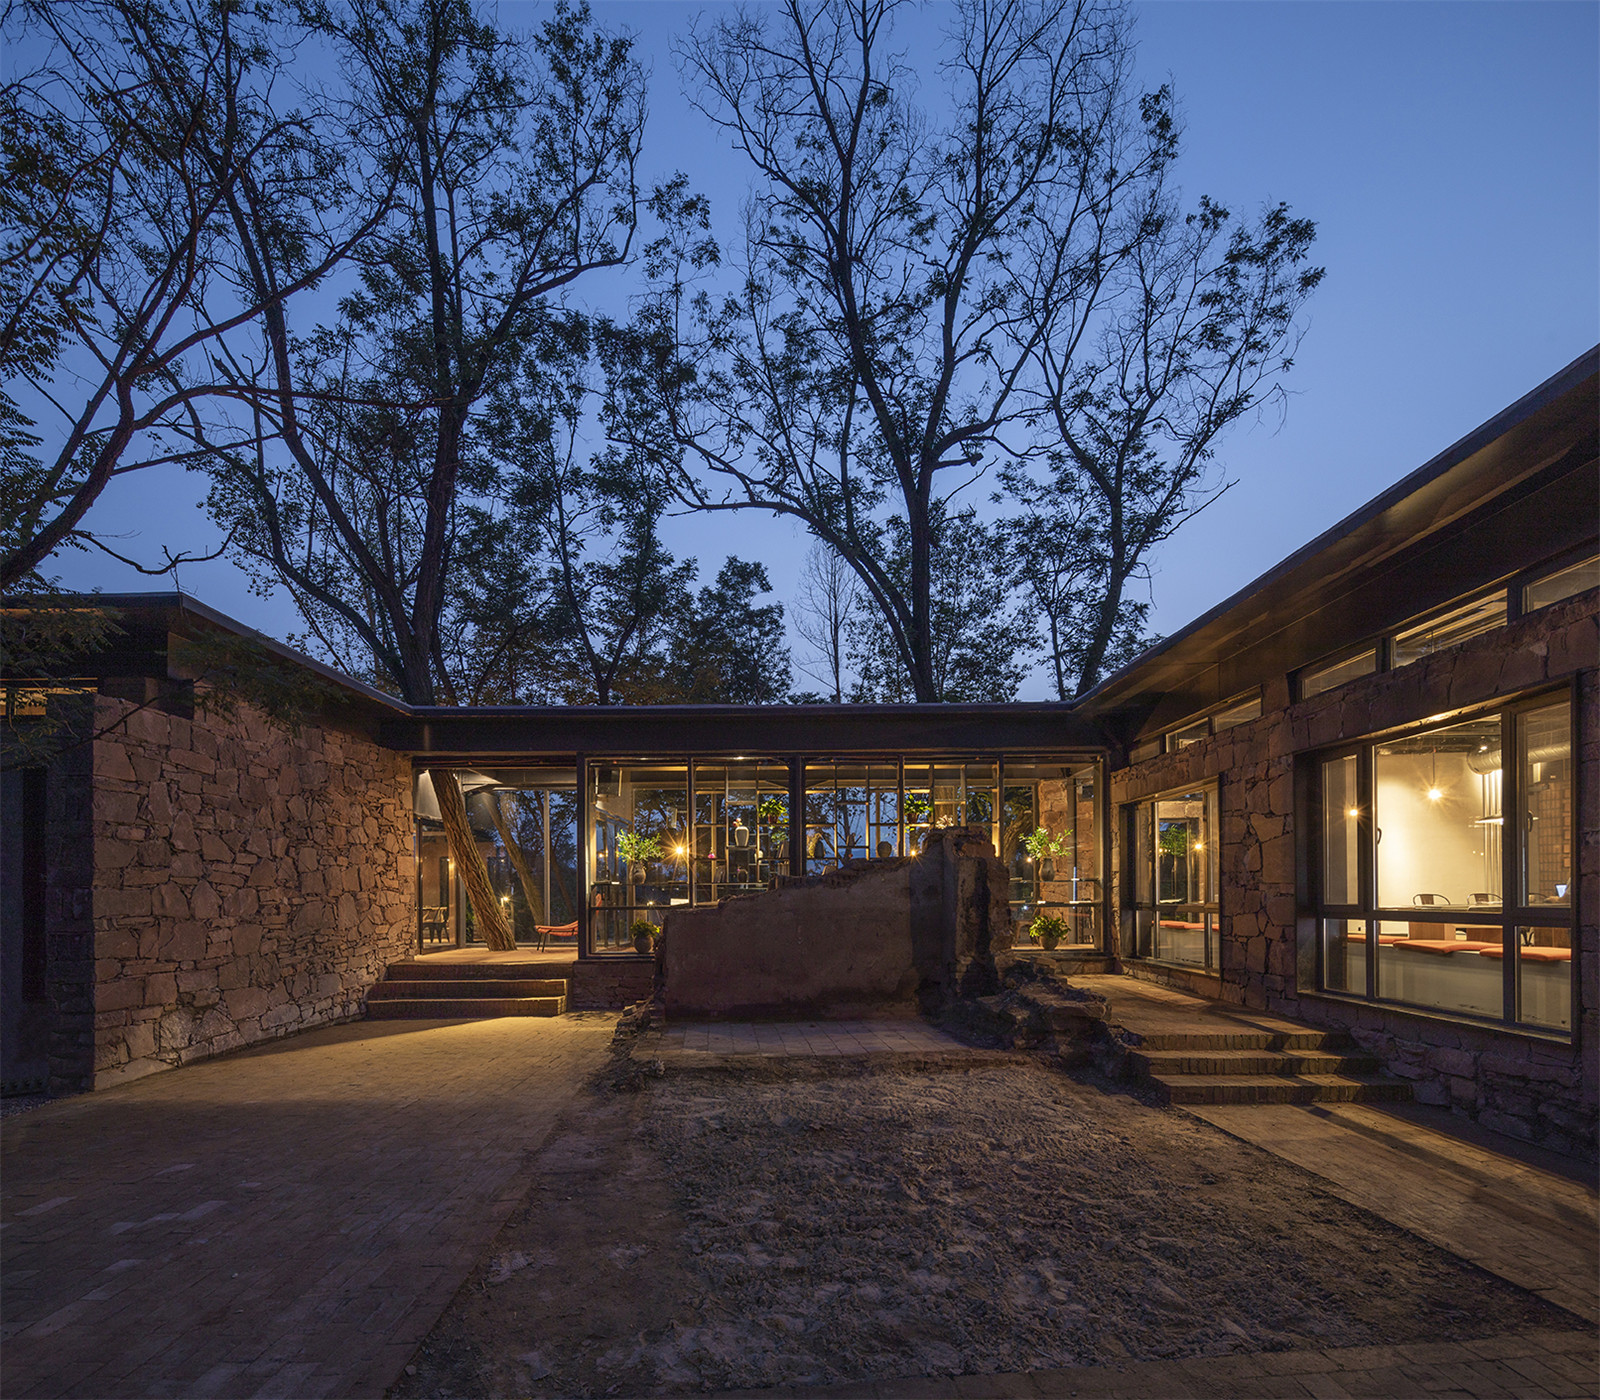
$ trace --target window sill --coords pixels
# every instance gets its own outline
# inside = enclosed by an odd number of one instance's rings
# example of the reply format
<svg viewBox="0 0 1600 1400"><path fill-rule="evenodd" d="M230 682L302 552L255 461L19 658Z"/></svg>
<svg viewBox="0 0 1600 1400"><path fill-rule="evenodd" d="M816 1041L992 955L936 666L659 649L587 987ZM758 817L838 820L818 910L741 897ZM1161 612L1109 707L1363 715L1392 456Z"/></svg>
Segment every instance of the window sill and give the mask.
<svg viewBox="0 0 1600 1400"><path fill-rule="evenodd" d="M1574 1045L1572 1032L1523 1024L1515 1024L1479 1018L1463 1013L1454 1013L1418 1007L1405 1003L1376 999L1324 989L1298 991L1300 998L1342 1006L1363 1007L1435 1024L1472 1028L1515 1038L1565 1047Z"/></svg>

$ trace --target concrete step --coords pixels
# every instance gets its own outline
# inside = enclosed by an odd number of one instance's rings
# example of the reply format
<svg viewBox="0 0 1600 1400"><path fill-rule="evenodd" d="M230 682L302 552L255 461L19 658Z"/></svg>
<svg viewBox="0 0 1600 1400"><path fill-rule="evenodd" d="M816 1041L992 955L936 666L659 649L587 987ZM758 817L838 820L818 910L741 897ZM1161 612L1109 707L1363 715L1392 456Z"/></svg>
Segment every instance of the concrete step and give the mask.
<svg viewBox="0 0 1600 1400"><path fill-rule="evenodd" d="M451 999L482 998L499 999L537 997L565 997L568 989L566 979L533 978L521 979L501 978L400 980L394 976L395 969L391 968L389 977L370 988L369 997L383 1000L412 998Z"/></svg>
<svg viewBox="0 0 1600 1400"><path fill-rule="evenodd" d="M566 1003L565 996L542 997L482 998L450 998L368 999L366 1019L483 1019L509 1016L552 1017L564 1014Z"/></svg>
<svg viewBox="0 0 1600 1400"><path fill-rule="evenodd" d="M1367 1075L1311 1074L1297 1076L1241 1075L1218 1075L1154 1076L1151 1081L1167 1091L1172 1104L1297 1104L1301 1103L1398 1101L1411 1098L1410 1084Z"/></svg>
<svg viewBox="0 0 1600 1400"><path fill-rule="evenodd" d="M409 961L388 965L386 979L412 981L504 980L519 980L548 978L551 970L562 970L550 960L540 961L531 960L525 961L502 960L482 963L458 962L432 963Z"/></svg>
<svg viewBox="0 0 1600 1400"><path fill-rule="evenodd" d="M1357 1053L1345 1054L1323 1051L1285 1051L1242 1049L1184 1049L1151 1051L1137 1050L1130 1053L1130 1062L1151 1077L1201 1075L1208 1076L1335 1075L1366 1075L1376 1073L1380 1064L1375 1057Z"/></svg>
<svg viewBox="0 0 1600 1400"><path fill-rule="evenodd" d="M1201 1029L1177 1031L1138 1032L1140 1052L1190 1051L1195 1052L1246 1051L1347 1053L1353 1049L1353 1043L1348 1034L1311 1029L1295 1030L1249 1030L1242 1027L1238 1029Z"/></svg>

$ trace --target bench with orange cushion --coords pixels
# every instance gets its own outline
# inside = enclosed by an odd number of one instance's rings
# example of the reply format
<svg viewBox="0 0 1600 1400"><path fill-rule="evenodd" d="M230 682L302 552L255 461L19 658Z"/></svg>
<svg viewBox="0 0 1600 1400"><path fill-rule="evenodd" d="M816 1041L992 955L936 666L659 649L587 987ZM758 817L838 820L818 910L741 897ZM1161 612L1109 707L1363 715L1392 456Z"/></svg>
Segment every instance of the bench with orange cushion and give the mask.
<svg viewBox="0 0 1600 1400"><path fill-rule="evenodd" d="M1460 952L1482 952L1488 949L1499 949L1500 945L1474 941L1409 938L1411 939L1394 939L1391 946L1439 956L1446 956Z"/></svg>
<svg viewBox="0 0 1600 1400"><path fill-rule="evenodd" d="M1524 946L1519 949L1519 959L1526 962L1554 963L1571 961L1571 948L1540 946ZM1503 958L1503 949L1498 946L1479 950L1482 956L1493 958Z"/></svg>
<svg viewBox="0 0 1600 1400"><path fill-rule="evenodd" d="M1199 922L1184 922L1162 919L1160 921L1161 927L1169 929L1192 930L1200 930L1204 929L1204 924Z"/></svg>

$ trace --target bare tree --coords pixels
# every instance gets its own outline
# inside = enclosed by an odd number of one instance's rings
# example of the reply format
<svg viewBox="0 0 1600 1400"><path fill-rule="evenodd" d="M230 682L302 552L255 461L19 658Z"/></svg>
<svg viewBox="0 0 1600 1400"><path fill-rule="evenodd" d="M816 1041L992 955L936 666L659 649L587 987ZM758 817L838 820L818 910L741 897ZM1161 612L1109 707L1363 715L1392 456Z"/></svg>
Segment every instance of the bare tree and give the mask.
<svg viewBox="0 0 1600 1400"><path fill-rule="evenodd" d="M808 552L802 566L791 617L796 631L816 654L810 663L800 662L800 670L831 689L835 704L843 700L849 625L860 603L860 588L855 573L837 552L818 542Z"/></svg>
<svg viewBox="0 0 1600 1400"><path fill-rule="evenodd" d="M740 11L697 32L680 51L704 112L750 162L756 178L734 293L718 299L710 288L721 259L695 200L657 200L668 231L657 244L652 294L636 321L622 429L641 420L633 399L649 404L660 427L655 445L681 499L701 511L769 510L798 520L853 568L911 694L923 701L941 699L935 614L938 592L937 521L960 514L962 492L996 465L1033 508L1076 515L1085 489L1091 518L1115 499L1091 479L1046 493L1035 478L1069 456L1086 472L1079 394L1105 390L1112 344L1128 346L1129 392L1144 386L1142 445L1199 411L1197 366L1234 354L1241 368L1196 437L1198 464L1237 411L1272 394L1297 309L1321 273L1302 268L1313 226L1273 210L1255 228L1234 232L1225 212L1207 201L1185 218L1166 186L1180 142L1170 91L1134 87L1129 12L1119 0L957 0L948 10L938 95L924 109L913 104L914 80L893 49L899 0L788 0L772 9ZM1094 674L1134 618L1124 586L1141 568L1127 548L1068 588L1100 621L1082 660ZM1133 330L1144 322L1149 371L1141 370ZM1180 296L1187 254L1192 304Z"/></svg>
<svg viewBox="0 0 1600 1400"><path fill-rule="evenodd" d="M855 570L919 701L936 700L932 609L934 516L997 455L1027 449L1025 387L1051 304L1097 276L1113 255L1105 235L1126 195L1153 180L1172 154L1170 119L1160 100L1130 111L1126 17L1119 6L1092 0L966 0L953 8L936 119L912 103L913 78L893 52L896 0L789 1L773 11L742 11L695 34L680 52L704 110L756 170L739 294L723 302L691 292L688 274L710 261L682 232L685 257L666 258L640 333L657 351L642 350L636 392L652 397L686 466L676 477L681 497L702 510L768 509L800 520ZM909 559L902 579L886 568L886 515L903 522Z"/></svg>
<svg viewBox="0 0 1600 1400"><path fill-rule="evenodd" d="M1139 236L1114 275L1115 287L1088 343L1078 309L1066 304L1036 348L1037 391L1059 444L1047 457L1042 481L1018 463L1002 473L1017 498L1030 508L1008 531L1053 636L1057 693L1064 699L1090 689L1108 668L1131 660L1141 646L1148 601L1130 596L1130 585L1145 578L1153 549L1219 496L1230 484L1210 467L1218 437L1248 412L1283 401L1282 376L1293 366L1297 316L1324 273L1307 262L1315 227L1276 205L1249 226L1236 223L1227 210L1203 199L1197 212L1184 216L1165 198L1153 201L1140 215Z"/></svg>
<svg viewBox="0 0 1600 1400"><path fill-rule="evenodd" d="M529 347L560 328L548 299L586 274L626 262L636 221L635 167L644 118L643 76L627 40L596 31L586 8L561 5L531 37L504 34L468 0L354 0L320 14L320 30L341 54L351 83L348 123L398 180L399 205L363 250L360 286L343 300L337 322L297 337L282 313L267 314L259 359L232 364L260 425L256 451L214 453L212 509L264 583L287 586L316 637L336 655L361 654L365 671L415 704L456 701L439 631L466 501L493 496L495 485L478 452L473 415L498 376L514 372ZM247 185L229 205L260 296L272 294L280 274L267 242L275 210ZM452 776L436 772L434 783L459 869L476 876L482 867ZM485 876L467 881L475 912L489 946L509 946L511 935Z"/></svg>
<svg viewBox="0 0 1600 1400"><path fill-rule="evenodd" d="M15 7L16 39L40 46L40 64L0 91L0 406L0 589L28 581L61 546L101 544L84 519L114 477L165 462L194 460L189 428L203 414L228 443L227 410L234 389L215 363L260 317L322 281L366 234L385 201L381 172L350 169L349 153L313 115L309 94L294 91L299 107L283 110L291 86L283 47L294 38L255 7L142 0L85 0L71 5L40 3ZM241 267L228 204L248 184L274 215L260 239L277 272L270 286L257 285ZM354 212L336 203L332 192L353 180L371 190L369 202Z"/></svg>

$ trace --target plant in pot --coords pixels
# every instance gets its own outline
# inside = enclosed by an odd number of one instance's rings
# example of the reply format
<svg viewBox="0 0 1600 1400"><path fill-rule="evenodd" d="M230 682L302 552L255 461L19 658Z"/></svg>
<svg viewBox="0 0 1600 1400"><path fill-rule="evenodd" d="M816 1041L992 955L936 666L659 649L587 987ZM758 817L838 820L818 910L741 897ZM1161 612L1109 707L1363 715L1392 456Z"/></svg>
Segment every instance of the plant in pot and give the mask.
<svg viewBox="0 0 1600 1400"><path fill-rule="evenodd" d="M1041 880L1055 880L1054 859L1063 853L1064 845L1060 838L1052 837L1042 825L1024 839L1023 844L1034 863Z"/></svg>
<svg viewBox="0 0 1600 1400"><path fill-rule="evenodd" d="M646 919L641 918L634 921L630 926L629 932L636 952L642 955L646 955L652 952L657 932L656 926Z"/></svg>
<svg viewBox="0 0 1600 1400"><path fill-rule="evenodd" d="M1034 917L1029 930L1044 950L1053 952L1069 932L1067 920L1059 915L1042 913Z"/></svg>
<svg viewBox="0 0 1600 1400"><path fill-rule="evenodd" d="M659 859L662 853L662 845L658 836L643 836L634 832L622 832L617 838L617 853L630 866L633 883L642 883L645 878L645 862Z"/></svg>

